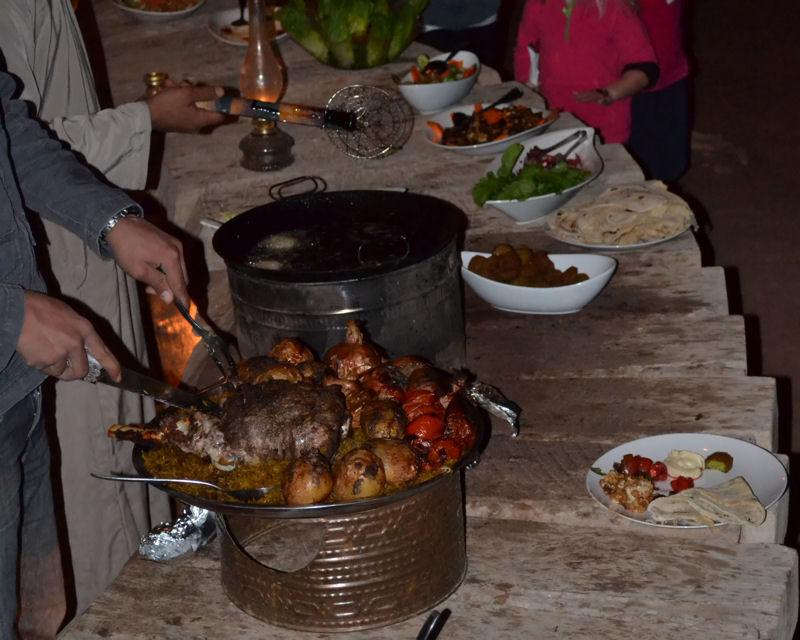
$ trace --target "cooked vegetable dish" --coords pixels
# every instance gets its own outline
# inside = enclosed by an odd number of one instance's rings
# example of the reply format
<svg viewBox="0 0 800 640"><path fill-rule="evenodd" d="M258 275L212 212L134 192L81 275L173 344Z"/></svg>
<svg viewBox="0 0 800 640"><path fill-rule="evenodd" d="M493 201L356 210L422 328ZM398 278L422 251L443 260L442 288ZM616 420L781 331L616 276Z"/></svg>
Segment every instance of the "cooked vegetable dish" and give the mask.
<svg viewBox="0 0 800 640"><path fill-rule="evenodd" d="M483 109L481 104L476 104L472 114L468 116L459 112L451 114L453 126L445 128L435 122L428 122L433 141L448 146L467 146L497 141L540 126L558 116L557 111L546 115L522 105L512 105L500 108Z"/></svg>

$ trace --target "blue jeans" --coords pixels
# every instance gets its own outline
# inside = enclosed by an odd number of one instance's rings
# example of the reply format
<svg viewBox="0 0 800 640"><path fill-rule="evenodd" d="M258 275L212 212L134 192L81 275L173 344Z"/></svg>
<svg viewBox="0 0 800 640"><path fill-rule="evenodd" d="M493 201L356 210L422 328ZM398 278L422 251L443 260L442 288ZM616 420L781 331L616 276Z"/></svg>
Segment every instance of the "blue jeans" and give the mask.
<svg viewBox="0 0 800 640"><path fill-rule="evenodd" d="M65 611L63 581L50 475L50 452L41 412L41 391L37 389L0 417L0 640L13 640L17 638L17 618L19 614L19 635L26 638L54 637Z"/></svg>

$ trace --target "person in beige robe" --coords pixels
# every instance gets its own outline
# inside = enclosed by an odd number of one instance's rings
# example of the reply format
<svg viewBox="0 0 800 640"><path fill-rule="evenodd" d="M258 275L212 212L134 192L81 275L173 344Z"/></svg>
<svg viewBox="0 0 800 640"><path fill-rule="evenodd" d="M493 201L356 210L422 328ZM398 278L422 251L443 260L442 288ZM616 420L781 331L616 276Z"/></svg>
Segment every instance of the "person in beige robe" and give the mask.
<svg viewBox="0 0 800 640"><path fill-rule="evenodd" d="M6 68L22 82L21 97L33 103L38 115L63 140L118 187L141 190L146 183L151 131L160 116L164 130L196 131L203 126L220 123L222 116L194 108L194 100L206 100L221 94L221 89L183 85L157 103L140 101L100 110L89 61L70 0L1 0L0 45ZM140 423L154 417L153 402L107 385L56 382L55 408L61 468L61 480L76 601L74 614L80 613L111 583L127 560L137 551L139 538L155 524L172 519L167 495L135 483L114 483L90 477L90 471L132 473L131 443L121 443L107 437L107 428L116 423ZM78 237L56 225L44 221L50 263L62 297L79 302L80 309L90 308L106 322L109 338L113 332L123 342L110 342L121 356L122 345L130 357L144 365L148 364L136 284L112 261L105 262L92 253Z"/></svg>

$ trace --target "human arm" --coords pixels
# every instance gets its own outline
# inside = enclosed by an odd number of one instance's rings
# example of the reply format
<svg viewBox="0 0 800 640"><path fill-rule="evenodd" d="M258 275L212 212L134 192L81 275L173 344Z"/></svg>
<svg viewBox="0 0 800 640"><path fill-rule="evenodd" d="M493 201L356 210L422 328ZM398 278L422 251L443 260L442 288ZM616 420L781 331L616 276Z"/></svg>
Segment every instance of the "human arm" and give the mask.
<svg viewBox="0 0 800 640"><path fill-rule="evenodd" d="M602 87L586 91L581 91L573 93L575 101L581 103L592 102L606 106L618 100L631 97L651 84L650 78L646 72L638 68L629 68L616 80Z"/></svg>

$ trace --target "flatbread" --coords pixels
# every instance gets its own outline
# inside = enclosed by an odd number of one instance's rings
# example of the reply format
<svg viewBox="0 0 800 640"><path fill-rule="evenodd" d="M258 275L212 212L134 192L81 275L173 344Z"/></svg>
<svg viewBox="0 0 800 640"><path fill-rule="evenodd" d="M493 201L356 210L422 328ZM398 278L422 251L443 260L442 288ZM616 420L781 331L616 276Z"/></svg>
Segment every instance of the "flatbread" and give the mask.
<svg viewBox="0 0 800 640"><path fill-rule="evenodd" d="M759 526L766 520L766 511L744 478L739 476L712 488L702 488L696 487L682 491L671 496L657 498L648 505L648 510L655 521L665 523L712 525L718 523Z"/></svg>
<svg viewBox="0 0 800 640"><path fill-rule="evenodd" d="M662 181L653 180L643 183L612 186L595 199L588 199L548 217L549 230L556 238L588 244L623 246L655 241L674 236L692 226L696 226L696 220L688 204L681 198L667 190L667 186Z"/></svg>

